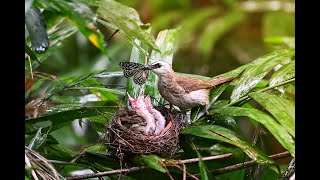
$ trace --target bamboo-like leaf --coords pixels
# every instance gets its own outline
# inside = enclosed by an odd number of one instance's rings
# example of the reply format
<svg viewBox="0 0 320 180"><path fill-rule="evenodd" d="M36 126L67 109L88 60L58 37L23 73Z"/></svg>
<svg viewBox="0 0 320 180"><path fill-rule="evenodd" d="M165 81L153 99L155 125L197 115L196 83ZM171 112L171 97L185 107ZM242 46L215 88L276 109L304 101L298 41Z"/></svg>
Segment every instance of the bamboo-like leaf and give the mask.
<svg viewBox="0 0 320 180"><path fill-rule="evenodd" d="M159 171L163 173L166 173L167 171L163 166L162 160L163 162L165 159L158 157L160 156L152 155L142 155L140 156L139 156L135 158L135 162L137 162L137 163L146 167L149 167Z"/></svg>
<svg viewBox="0 0 320 180"><path fill-rule="evenodd" d="M250 93L249 96L253 98L255 100L273 115L283 127L285 127L288 132L294 137L295 137L295 110L294 103L291 101L287 99L280 96L276 95L266 92L258 92L254 93Z"/></svg>
<svg viewBox="0 0 320 180"><path fill-rule="evenodd" d="M215 109L211 112L224 114L232 116L246 116L251 118L265 126L278 141L284 148L288 150L293 157L295 156L295 143L293 139L286 129L279 124L274 118L256 109L252 109L239 107L222 107L224 108Z"/></svg>
<svg viewBox="0 0 320 180"><path fill-rule="evenodd" d="M89 108L85 107L72 110L68 110L40 117L27 119L24 123L28 123L32 124L45 121L49 121L53 123L51 124L58 124L73 121L71 120L77 119L94 116L99 115L98 111L99 112L113 112L117 110L118 108L118 103L111 102L110 106L93 108Z"/></svg>
<svg viewBox="0 0 320 180"><path fill-rule="evenodd" d="M270 86L273 86L282 82L290 79L294 77L295 77L295 62L294 60L290 62L289 63L284 65L275 72L270 79Z"/></svg>
<svg viewBox="0 0 320 180"><path fill-rule="evenodd" d="M127 86L126 91L133 97L138 97L141 93L143 89L144 91L145 84L141 85L141 86L134 83L132 76L127 79ZM145 59L142 54L141 55L138 47L134 46L133 45L130 57L130 62L140 63L141 64L145 64ZM141 42L140 41L136 39L135 42L139 47L141 44ZM150 78L149 76L148 80Z"/></svg>
<svg viewBox="0 0 320 180"><path fill-rule="evenodd" d="M176 42L177 34L177 30L175 29L171 29L169 30L164 30L160 32L159 33L156 40L156 45L160 48L160 52L154 51L152 51L149 64L156 63L154 62L160 61L164 61L170 63L168 64L172 64L173 55ZM166 101L160 96L157 86L158 81L158 77L152 72L151 72L148 80L145 85L145 92L149 94L152 98L153 97L158 100L160 104L162 104ZM158 105L158 101L154 100L152 100L153 105Z"/></svg>
<svg viewBox="0 0 320 180"><path fill-rule="evenodd" d="M185 128L180 132L183 134L189 134L201 137L206 138L212 139L225 142L236 146L240 148L251 158L255 160L259 163L265 164L269 164L274 163L271 159L260 150L255 147L254 147L248 142L239 137L239 135L233 131L223 127L215 125L204 125L200 126L189 126Z"/></svg>
<svg viewBox="0 0 320 180"><path fill-rule="evenodd" d="M87 5L81 2L75 2L77 1L71 2L73 1L69 2L61 0L48 0L48 2L44 1L40 1L50 8L54 9L64 16L65 16L68 21L78 28L81 33L88 38L88 40L102 52L109 57L109 55L106 49L106 43L105 43L103 34L98 30L95 24L96 15L95 17L95 15Z"/></svg>
<svg viewBox="0 0 320 180"><path fill-rule="evenodd" d="M209 180L207 169L203 161L202 162L202 157L200 153L197 151L197 153L199 160L198 164L200 171L201 176L201 180Z"/></svg>
<svg viewBox="0 0 320 180"><path fill-rule="evenodd" d="M259 58L258 58L251 63L249 65L241 76L239 81L232 93L230 98L231 102L238 100L240 98L248 93L263 77L277 65L284 61L285 60L293 56L294 56L294 50L288 49L284 50L280 50L270 53Z"/></svg>
<svg viewBox="0 0 320 180"><path fill-rule="evenodd" d="M154 37L141 27L146 25L142 23L136 10L132 8L112 0L102 0L100 5L98 7L97 12L100 17L105 20L110 22L130 37L133 37L150 46L154 50L159 51L159 49L155 43L154 38Z"/></svg>

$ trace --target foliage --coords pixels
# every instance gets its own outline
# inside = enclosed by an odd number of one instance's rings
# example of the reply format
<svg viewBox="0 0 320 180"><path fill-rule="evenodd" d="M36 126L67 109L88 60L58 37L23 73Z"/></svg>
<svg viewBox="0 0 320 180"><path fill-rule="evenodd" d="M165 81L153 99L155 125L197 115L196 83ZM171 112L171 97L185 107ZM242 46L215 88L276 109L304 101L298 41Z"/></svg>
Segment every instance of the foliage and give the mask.
<svg viewBox="0 0 320 180"><path fill-rule="evenodd" d="M166 167L163 162L171 162L175 160L210 156L219 154L232 153L234 157L221 160L200 161L186 164L187 173L200 175L202 179L245 179L247 171L239 170L212 177L213 170L250 160L255 160L265 168L254 178L273 179L279 175L274 166L280 166L277 162L268 157L270 153L270 139L289 152L295 158L295 55L294 34L283 26L282 30L273 29L280 19L274 18L274 13L287 15L280 16L285 23L292 24L291 17L292 10L279 8L277 13L264 1L255 1L257 9L251 9L245 2L223 1L219 4L207 4L196 10L190 0L167 2L156 0L145 3L154 8L154 20L149 24L142 21L142 13L129 6L138 6L136 1L125 2L110 0L76 1L48 0L26 1L26 11L32 5L42 10L50 44L49 48L42 54L32 51L30 37L26 29L25 48L26 55L25 68L25 148L35 151L48 160L62 177L80 174L84 169L92 173L142 165L148 168L141 171L124 175L109 175L107 179L116 179L120 176L126 179L138 179L151 177L155 179L169 179L169 175L176 179L181 179L183 175L181 169L174 167ZM241 54L244 50L235 49L227 35L257 12L264 14L263 33L260 41L265 43L262 51L258 54L253 48L249 48L250 58L235 68L224 69L224 73L219 75L240 77L230 82L214 88L210 91L209 116L206 116L204 107L194 107L191 112L191 123L181 131L180 140L181 150L171 159L165 159L156 155L139 156L133 159L125 159L121 163L116 154L109 150L107 145L102 143L105 127L118 109L126 104L126 92L135 97L143 90L152 97L152 105L164 105L168 104L160 95L157 88L158 77L151 72L146 84L139 86L134 84L132 78L125 79L120 68L117 64L120 61L129 61L149 64L158 61L166 61L172 64L176 62L177 71L184 69L180 59L186 59L186 66L193 58L182 55L185 49L196 49L205 60L195 62L210 65L210 57L216 49L227 44L226 49L231 48L229 54ZM182 74L206 80L211 79L211 74L197 73L190 72ZM26 166L26 179L33 178L32 171L38 168ZM262 128L262 133L252 136L248 131L249 127L253 129ZM110 40L114 31L120 31ZM254 142L255 137L259 139L260 144ZM268 136L269 140L265 141L263 136ZM168 3L168 10L163 6ZM279 0L279 4L287 2Z"/></svg>

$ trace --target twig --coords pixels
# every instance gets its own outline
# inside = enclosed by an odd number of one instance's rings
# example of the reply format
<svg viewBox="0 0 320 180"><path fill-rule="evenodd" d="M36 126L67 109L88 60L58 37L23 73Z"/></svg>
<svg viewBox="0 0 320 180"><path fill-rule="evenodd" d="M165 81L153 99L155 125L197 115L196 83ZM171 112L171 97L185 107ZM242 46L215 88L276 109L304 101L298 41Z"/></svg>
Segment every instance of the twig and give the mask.
<svg viewBox="0 0 320 180"><path fill-rule="evenodd" d="M117 174L122 174L126 173L133 172L145 169L147 167L140 166L142 167L133 167L125 169L120 169L108 171L95 173L83 175L68 177L65 179L70 180L75 180L91 178L104 176L108 175Z"/></svg>
<svg viewBox="0 0 320 180"><path fill-rule="evenodd" d="M196 176L190 173L185 170L183 169L185 168L182 168L178 165L177 164L173 165L173 166L179 169L184 173L185 173L191 177L196 180L199 180ZM184 164L183 164L184 166L186 165Z"/></svg>
<svg viewBox="0 0 320 180"><path fill-rule="evenodd" d="M186 180L186 165L185 164L181 164L183 165L183 180Z"/></svg>
<svg viewBox="0 0 320 180"><path fill-rule="evenodd" d="M133 167L125 169L120 169L102 172L89 174L76 176L69 177L65 178L68 180L72 180L85 179L90 178L103 176L115 174L119 174L128 173L141 170L147 168L143 166L140 167ZM194 159L179 160L172 162L164 162L164 165L169 166L174 166L179 164L183 164L197 162L199 161L199 158L192 158ZM220 159L232 156L232 153L227 153L229 154L225 154L207 157L202 158L202 161L206 161L216 159Z"/></svg>
<svg viewBox="0 0 320 180"><path fill-rule="evenodd" d="M210 172L214 175L217 175L229 172L234 171L248 167L255 165L257 165L257 162L254 160L250 161L247 161L243 163L241 163L226 167L218 169L212 171ZM269 156L271 158L274 160L285 158L290 156L290 154L287 150L286 152L284 152Z"/></svg>
<svg viewBox="0 0 320 180"><path fill-rule="evenodd" d="M201 158L202 161L206 161L210 160L219 159L226 158L232 156L232 153L228 153L228 154L217 155L208 157ZM198 162L199 160L199 158L192 158L194 159L179 160L174 164L182 164L189 163Z"/></svg>
<svg viewBox="0 0 320 180"><path fill-rule="evenodd" d="M29 159L25 153L25 162L28 167L32 168L31 164L29 160ZM31 168L31 173L34 179L37 180L38 180L38 178L34 170L32 169Z"/></svg>

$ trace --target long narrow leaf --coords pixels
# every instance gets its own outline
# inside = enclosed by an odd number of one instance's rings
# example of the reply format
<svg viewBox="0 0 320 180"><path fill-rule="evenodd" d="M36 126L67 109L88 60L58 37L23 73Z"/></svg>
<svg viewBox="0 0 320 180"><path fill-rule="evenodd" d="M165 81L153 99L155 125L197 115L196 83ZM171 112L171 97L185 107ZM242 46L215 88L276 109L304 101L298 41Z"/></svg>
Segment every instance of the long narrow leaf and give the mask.
<svg viewBox="0 0 320 180"><path fill-rule="evenodd" d="M249 92L263 77L277 65L281 63L283 61L293 56L294 54L294 50L288 49L290 50L279 50L261 57L252 62L246 69L240 78L240 79L233 91L230 98L231 102L238 100L240 98Z"/></svg>
<svg viewBox="0 0 320 180"><path fill-rule="evenodd" d="M168 64L172 64L173 55L176 42L177 34L178 30L174 29L169 29L171 30L164 30L160 32L159 33L156 40L156 44L160 49L161 53L156 51L152 51L151 56L149 60L149 64L151 64L158 61L164 61L170 63ZM153 73L150 73L149 81L146 82L146 93L151 94L149 95L153 97L158 100L159 100L160 104L163 104L164 100L159 93L157 86L158 81L158 77ZM158 104L158 103L155 99L151 102L156 105Z"/></svg>
<svg viewBox="0 0 320 180"><path fill-rule="evenodd" d="M262 164L267 164L274 163L271 159L260 150L255 147L254 147L248 142L239 137L239 135L233 131L223 127L215 125L214 126L210 125L205 125L201 126L190 126L185 128L180 132L183 134L189 134L201 137L206 138L212 139L225 142L236 146L240 148L251 158Z"/></svg>
<svg viewBox="0 0 320 180"><path fill-rule="evenodd" d="M265 126L271 133L279 142L282 146L290 152L293 157L295 156L295 143L293 139L286 129L281 126L275 119L259 110L239 107L222 107L224 108L215 109L211 112L225 114L233 116L246 116L251 118Z"/></svg>
<svg viewBox="0 0 320 180"><path fill-rule="evenodd" d="M277 84L290 79L294 77L295 77L295 61L292 61L287 64L284 65L275 72L270 79L270 86L273 86Z"/></svg>
<svg viewBox="0 0 320 180"><path fill-rule="evenodd" d="M136 10L132 8L112 0L103 0L97 10L97 12L101 18L112 23L114 25L119 29L125 33L130 37L134 37L137 39L153 48L154 50L159 51L159 49L155 43L154 37L145 30L140 27L144 25L141 21L138 14Z"/></svg>
<svg viewBox="0 0 320 180"><path fill-rule="evenodd" d="M280 122L282 126L284 126L289 133L294 137L295 137L295 110L294 103L291 101L283 97L268 93L269 92L258 92L254 93L250 93L249 95L267 110Z"/></svg>

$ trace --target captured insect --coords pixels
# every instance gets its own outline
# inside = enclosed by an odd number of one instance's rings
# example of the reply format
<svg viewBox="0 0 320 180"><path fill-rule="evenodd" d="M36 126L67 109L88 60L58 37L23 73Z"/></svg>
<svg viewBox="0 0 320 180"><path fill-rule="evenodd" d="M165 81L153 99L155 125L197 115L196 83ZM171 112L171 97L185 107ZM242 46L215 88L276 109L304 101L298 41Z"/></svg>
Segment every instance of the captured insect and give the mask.
<svg viewBox="0 0 320 180"><path fill-rule="evenodd" d="M117 64L123 68L123 73L126 78L131 77L133 76L133 80L136 84L141 85L145 83L148 77L149 73L149 71L158 67L154 65L145 65L137 63L131 62L120 62Z"/></svg>

